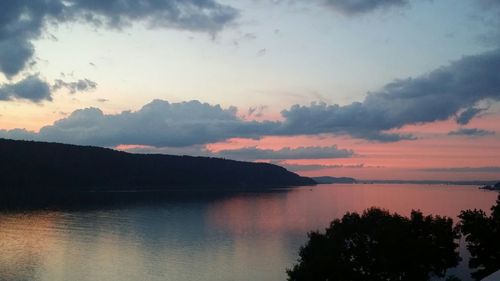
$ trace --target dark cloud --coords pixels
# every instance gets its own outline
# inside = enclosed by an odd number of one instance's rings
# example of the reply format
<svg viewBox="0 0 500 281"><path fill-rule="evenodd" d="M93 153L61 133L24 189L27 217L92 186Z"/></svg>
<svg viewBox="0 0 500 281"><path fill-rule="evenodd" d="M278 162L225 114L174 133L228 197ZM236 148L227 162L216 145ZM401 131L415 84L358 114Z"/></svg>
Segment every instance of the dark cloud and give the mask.
<svg viewBox="0 0 500 281"><path fill-rule="evenodd" d="M28 100L34 102L40 102L44 100L52 100L51 95L50 87L46 82L42 80L36 75L32 75L16 83L8 83L0 85L0 101L17 100Z"/></svg>
<svg viewBox="0 0 500 281"><path fill-rule="evenodd" d="M493 135L496 133L492 131L491 131L474 128L459 128L459 129L449 132L448 135L455 136L473 136L471 137L486 136Z"/></svg>
<svg viewBox="0 0 500 281"><path fill-rule="evenodd" d="M469 123L471 119L472 119L478 114L481 112L487 110L483 108L469 107L458 115L456 118L456 122L461 125L465 125Z"/></svg>
<svg viewBox="0 0 500 281"><path fill-rule="evenodd" d="M29 60L33 57L34 49L31 40L40 37L47 15L57 20L63 9L61 1L52 0L20 0L16 1L2 1L0 12L0 71L4 73L8 78L18 73L25 68Z"/></svg>
<svg viewBox="0 0 500 281"><path fill-rule="evenodd" d="M7 77L11 77L22 71L33 57L34 51L32 41L39 38L49 24L53 24L76 21L90 23L99 27L120 29L138 21L145 22L151 27L174 28L178 29L213 33L218 31L235 19L238 13L235 9L229 6L220 4L214 0L108 0L104 1L98 0L22 0L10 1L2 1L0 12L0 69Z"/></svg>
<svg viewBox="0 0 500 281"><path fill-rule="evenodd" d="M422 171L429 172L439 172L468 173L500 173L500 167L492 166L488 167L462 167L442 168L432 168L422 169Z"/></svg>
<svg viewBox="0 0 500 281"><path fill-rule="evenodd" d="M308 106L302 106L296 105L281 113L285 119L282 128L283 134L316 134L323 133L346 134L359 138L382 141L392 141L411 138L411 136L386 133L388 130L397 129L407 125L420 124L449 119L462 111L473 107L482 100L500 100L500 50L497 50L463 58L420 77L397 80L384 86L381 90L370 93L362 102L357 102L344 106L321 103L314 103Z"/></svg>
<svg viewBox="0 0 500 281"><path fill-rule="evenodd" d="M3 41L0 36L0 72L2 72L9 78L20 72L22 70L27 66L28 62L32 57L34 53L34 47L30 42L26 41L21 38L10 38Z"/></svg>
<svg viewBox="0 0 500 281"><path fill-rule="evenodd" d="M404 6L409 4L409 0L321 0L325 5L341 13L348 15L355 15L367 13L375 10L391 8Z"/></svg>
<svg viewBox="0 0 500 281"><path fill-rule="evenodd" d="M56 79L52 87L53 90L56 91L63 88L67 89L71 94L73 94L77 92L84 92L94 90L97 88L97 83L88 79L80 79L76 81L71 82L67 82L63 80L59 79Z"/></svg>
<svg viewBox="0 0 500 281"><path fill-rule="evenodd" d="M21 100L26 100L37 103L43 101L52 101L52 91L55 91L65 87L71 93L94 90L97 86L97 83L87 79L83 79L73 82L66 82L59 79L55 80L54 85L50 86L47 82L43 80L37 75L31 75L15 83L5 83L0 86L0 101Z"/></svg>
<svg viewBox="0 0 500 281"><path fill-rule="evenodd" d="M397 141L403 139L411 139L412 137L408 135L403 135L381 132L381 130L390 129L390 127L384 128L382 122L387 113L381 112L371 112L371 104L365 104L357 102L346 106L330 105L322 103L313 103L308 106L295 105L288 110L281 111L285 119L280 129L280 133L284 135L310 135L326 133L337 134L348 134L355 137L386 142L391 141Z"/></svg>
<svg viewBox="0 0 500 281"><path fill-rule="evenodd" d="M286 147L278 150L262 149L254 147L250 147L228 150L222 150L212 154L213 156L232 159L243 160L262 160L291 159L319 159L342 158L348 158L354 155L353 150L340 149L335 146L323 147L304 147L292 148Z"/></svg>
<svg viewBox="0 0 500 281"><path fill-rule="evenodd" d="M106 1L98 0L69 0L65 8L67 14L81 20L93 22L95 24L121 28L130 24L134 21L147 21L151 27L164 27L188 30L214 32L220 30L226 24L234 19L238 13L235 9L229 6L221 4L213 0L145 0L141 1L133 0L110 0Z"/></svg>

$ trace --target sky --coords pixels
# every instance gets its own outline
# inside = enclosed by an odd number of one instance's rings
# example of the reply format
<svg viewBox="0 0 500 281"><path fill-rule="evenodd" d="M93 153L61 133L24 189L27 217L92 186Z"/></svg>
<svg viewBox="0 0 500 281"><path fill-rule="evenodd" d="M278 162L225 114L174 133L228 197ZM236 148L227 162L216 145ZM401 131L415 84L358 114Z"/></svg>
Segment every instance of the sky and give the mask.
<svg viewBox="0 0 500 281"><path fill-rule="evenodd" d="M4 0L0 5L0 137L109 147L135 153L161 153L205 156L274 163L305 176L348 176L360 179L455 180L500 180L500 1L492 0L227 0L15 0Z"/></svg>

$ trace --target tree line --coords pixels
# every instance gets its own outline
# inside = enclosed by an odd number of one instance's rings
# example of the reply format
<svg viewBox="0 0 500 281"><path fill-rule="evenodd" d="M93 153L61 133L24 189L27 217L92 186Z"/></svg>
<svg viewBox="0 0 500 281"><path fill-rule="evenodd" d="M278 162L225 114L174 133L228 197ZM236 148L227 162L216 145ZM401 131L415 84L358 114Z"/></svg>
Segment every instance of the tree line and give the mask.
<svg viewBox="0 0 500 281"><path fill-rule="evenodd" d="M472 271L471 276L476 280L480 280L500 269L500 194L495 205L491 207L491 212L489 216L482 210L463 210L459 215L459 222L455 226L451 218L431 215L425 216L419 211L412 211L409 218L377 208L366 209L362 214L348 212L342 218L333 220L325 232L310 232L306 243L299 251L298 263L287 271L289 281L425 281L434 277L447 278L448 281L461 280L454 276L446 276L447 269L457 266L461 259L458 252L458 239L464 235L470 255L469 266Z"/></svg>

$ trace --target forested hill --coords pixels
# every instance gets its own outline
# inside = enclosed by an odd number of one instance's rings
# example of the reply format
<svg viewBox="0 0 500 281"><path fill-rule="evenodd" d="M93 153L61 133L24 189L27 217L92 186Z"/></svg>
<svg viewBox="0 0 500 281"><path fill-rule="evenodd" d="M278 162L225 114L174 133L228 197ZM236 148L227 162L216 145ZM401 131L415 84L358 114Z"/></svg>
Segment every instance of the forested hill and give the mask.
<svg viewBox="0 0 500 281"><path fill-rule="evenodd" d="M228 188L253 187L311 185L315 183L312 179L302 177L279 166L265 163L253 163L205 157L177 156L154 154L134 154L97 147L69 145L64 144L0 139L0 190L4 191L39 190L43 187L47 190L123 190L185 188L212 188L223 187Z"/></svg>

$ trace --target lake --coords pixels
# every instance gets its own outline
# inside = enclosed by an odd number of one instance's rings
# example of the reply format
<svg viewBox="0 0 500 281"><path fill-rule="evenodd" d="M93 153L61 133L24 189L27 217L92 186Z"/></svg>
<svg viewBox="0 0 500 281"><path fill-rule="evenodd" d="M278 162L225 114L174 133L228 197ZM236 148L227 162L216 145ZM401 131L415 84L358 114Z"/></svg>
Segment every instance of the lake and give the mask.
<svg viewBox="0 0 500 281"><path fill-rule="evenodd" d="M497 192L480 190L471 186L394 184L348 185L338 184L295 188L272 192L251 192L210 197L185 196L152 205L137 204L132 206L73 211L0 212L0 279L16 281L25 280L48 281L67 280L78 281L89 280L112 281L161 280L182 281L209 280L253 280L267 281L286 280L285 268L292 266L298 256L298 249L306 240L308 231L326 228L332 219L340 217L347 211L361 211L374 205L408 216L412 209L419 209L425 213L449 216L455 220L461 209L483 208L488 214L497 197ZM452 271L465 281L470 280L465 263Z"/></svg>

